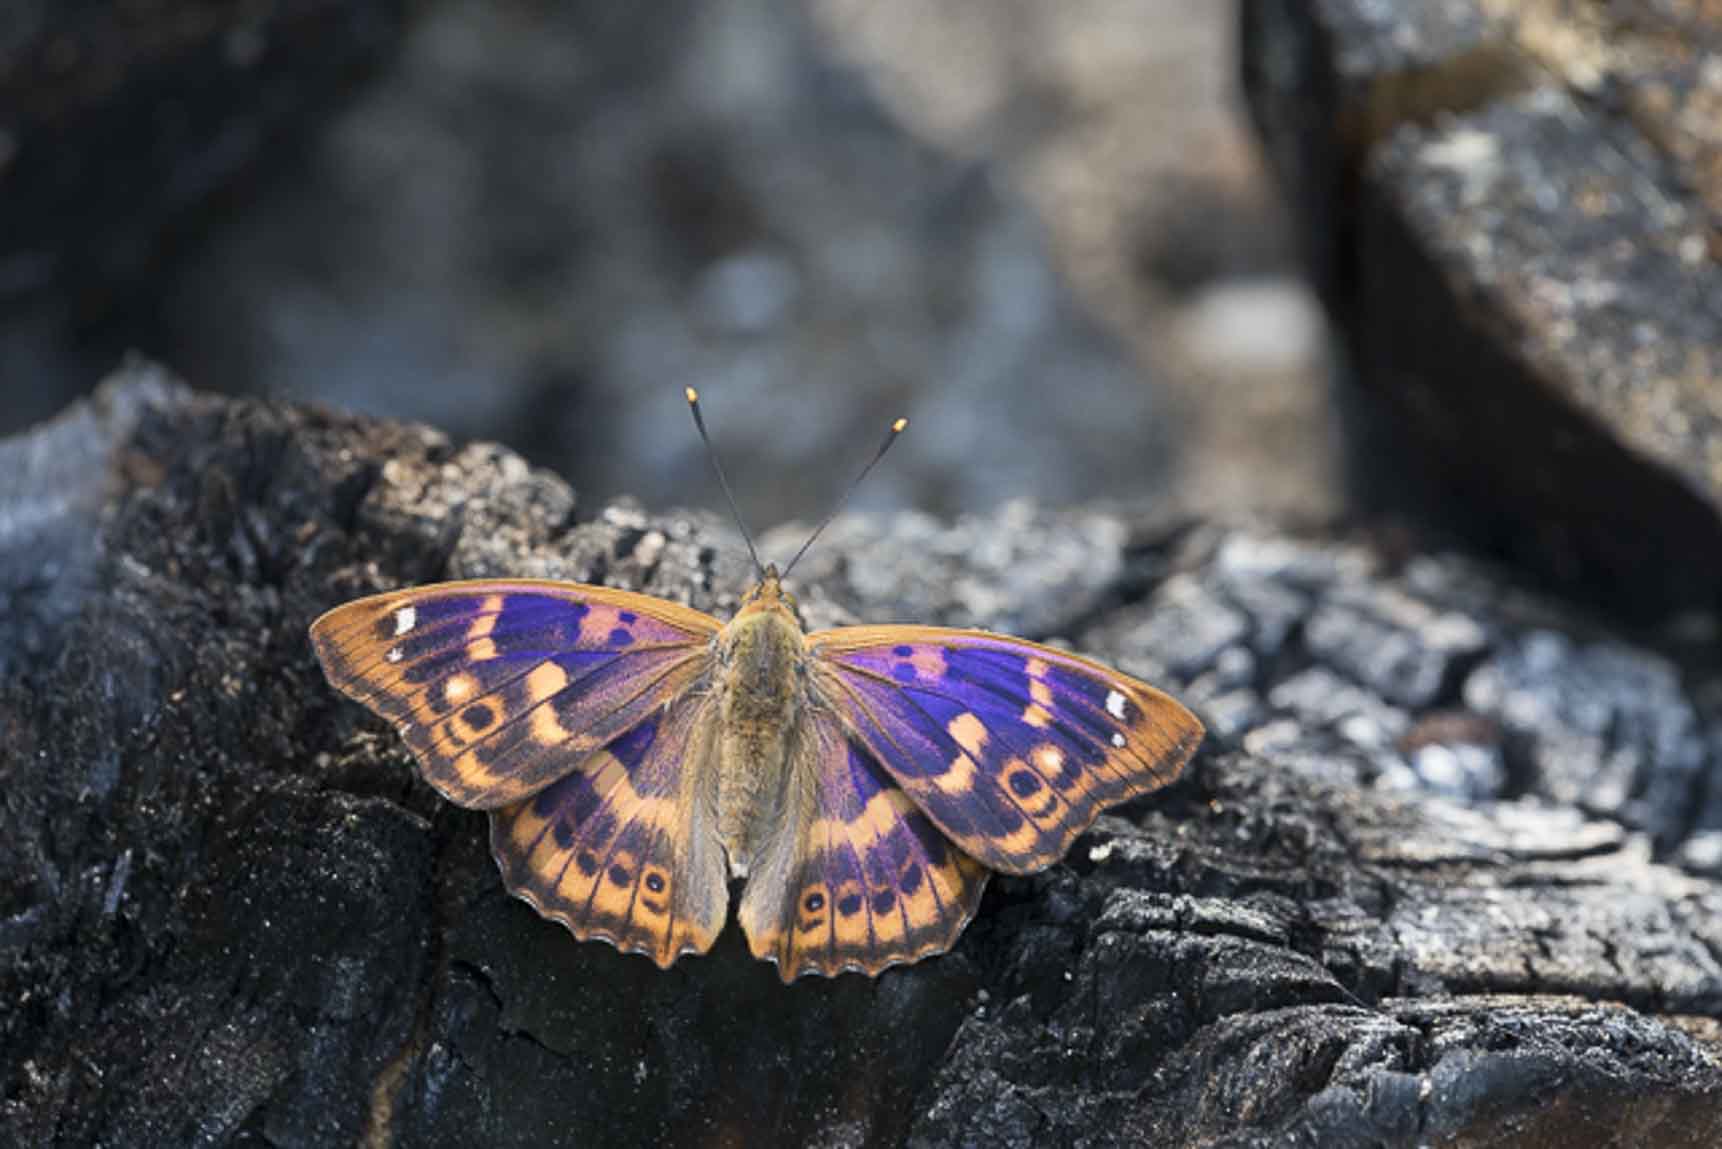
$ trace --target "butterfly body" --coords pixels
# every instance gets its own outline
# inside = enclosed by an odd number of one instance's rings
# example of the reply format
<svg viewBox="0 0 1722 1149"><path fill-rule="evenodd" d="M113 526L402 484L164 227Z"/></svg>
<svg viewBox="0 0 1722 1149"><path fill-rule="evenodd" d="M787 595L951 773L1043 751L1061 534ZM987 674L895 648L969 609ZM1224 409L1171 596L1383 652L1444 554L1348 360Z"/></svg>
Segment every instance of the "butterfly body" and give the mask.
<svg viewBox="0 0 1722 1149"><path fill-rule="evenodd" d="M332 684L397 725L431 785L457 804L489 811L493 852L508 889L582 939L601 938L662 965L709 949L729 914L728 879L746 877L737 917L755 956L776 963L785 981L806 973L876 972L949 949L974 913L990 870L1027 873L1055 863L1105 807L1171 783L1194 751L1203 729L1187 709L1153 687L1069 652L983 631L876 625L804 633L792 599L769 568L728 623L660 598L583 584L526 580L456 582L390 592L336 607L312 624L312 643Z"/></svg>
<svg viewBox="0 0 1722 1149"><path fill-rule="evenodd" d="M804 666L807 642L791 601L783 592L774 570L769 572L716 639L716 691L721 720L717 798L717 827L733 877L745 877L755 856L782 826L785 803L804 794L805 787L791 787L788 769L790 748L807 705Z"/></svg>

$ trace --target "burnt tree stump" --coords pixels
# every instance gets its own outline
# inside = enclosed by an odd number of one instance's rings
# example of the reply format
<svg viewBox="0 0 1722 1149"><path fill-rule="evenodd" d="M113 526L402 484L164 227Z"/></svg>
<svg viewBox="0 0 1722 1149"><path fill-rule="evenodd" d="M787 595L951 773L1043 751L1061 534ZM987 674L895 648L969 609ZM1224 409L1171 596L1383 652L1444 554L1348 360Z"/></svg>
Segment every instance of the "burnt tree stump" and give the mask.
<svg viewBox="0 0 1722 1149"><path fill-rule="evenodd" d="M1722 8L1705 0L1295 0L1245 0L1241 62L1251 110L1298 221L1312 275L1349 349L1353 375L1445 493L1459 496L1458 526L1553 581L1606 602L1615 612L1652 619L1722 604L1722 183ZM1364 453L1392 454L1391 444L1367 443Z"/></svg>
<svg viewBox="0 0 1722 1149"><path fill-rule="evenodd" d="M1703 770L1722 741L1722 673L1706 651L1653 647L1515 586L1497 570L1387 535L1305 534L1019 506L949 524L912 513L842 519L796 580L811 626L855 620L1001 625L1098 654L1181 693L1211 724L1210 741L1179 786L1106 815L1062 863L1035 877L993 880L979 916L950 955L882 975L781 983L729 927L713 953L669 970L569 936L505 893L487 851L485 817L443 803L421 782L394 732L325 686L305 626L328 605L401 583L503 573L598 580L725 612L748 580L740 549L705 515L580 505L567 485L494 445L457 445L428 428L194 394L138 363L89 402L0 447L0 994L0 1140L17 1145L573 1145L630 1143L892 1145L1719 1143L1722 1128L1722 798Z"/></svg>

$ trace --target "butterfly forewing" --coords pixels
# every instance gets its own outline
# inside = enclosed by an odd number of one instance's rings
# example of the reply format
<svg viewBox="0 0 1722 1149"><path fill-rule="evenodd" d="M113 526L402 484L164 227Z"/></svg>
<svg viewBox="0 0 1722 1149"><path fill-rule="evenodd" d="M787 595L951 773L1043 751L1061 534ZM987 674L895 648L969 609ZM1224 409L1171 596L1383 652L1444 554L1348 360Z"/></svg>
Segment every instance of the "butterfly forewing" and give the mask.
<svg viewBox="0 0 1722 1149"><path fill-rule="evenodd" d="M759 858L753 859L738 915L754 956L775 962L785 982L808 972L831 976L849 969L874 974L889 966L947 951L973 914L988 876L987 870L948 841L886 771L868 747L851 734L838 714L815 709L802 723L790 748L789 793L782 829Z"/></svg>
<svg viewBox="0 0 1722 1149"><path fill-rule="evenodd" d="M712 822L714 770L710 767L716 729L708 696L656 711L603 749L586 757L573 771L521 803L491 812L493 853L510 890L530 903L542 915L565 924L578 939L603 938L625 951L644 953L664 968L685 952L705 953L721 930L729 907L724 862Z"/></svg>
<svg viewBox="0 0 1722 1149"><path fill-rule="evenodd" d="M809 637L813 687L844 719L897 783L952 841L989 868L1015 873L1034 871L1056 862L1104 808L1166 785L1178 776L1202 737L1202 726L1184 706L1147 684L1066 652L993 633L921 627L861 627L819 632Z"/></svg>
<svg viewBox="0 0 1722 1149"><path fill-rule="evenodd" d="M327 676L336 687L396 724L431 784L452 801L474 808L494 808L519 802L568 773L586 756L624 734L661 707L684 695L710 671L710 640L720 625L708 616L660 599L581 584L522 580L457 582L376 595L332 610L314 622L310 636Z"/></svg>

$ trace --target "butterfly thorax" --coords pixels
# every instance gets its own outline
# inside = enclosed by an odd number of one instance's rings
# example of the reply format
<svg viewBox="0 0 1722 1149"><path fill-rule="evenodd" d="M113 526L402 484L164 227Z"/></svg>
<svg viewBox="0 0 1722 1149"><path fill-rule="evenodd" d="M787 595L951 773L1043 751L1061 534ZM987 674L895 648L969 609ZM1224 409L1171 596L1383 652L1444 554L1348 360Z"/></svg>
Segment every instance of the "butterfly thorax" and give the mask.
<svg viewBox="0 0 1722 1149"><path fill-rule="evenodd" d="M742 876L772 834L784 824L789 740L793 737L804 696L803 673L806 640L788 599L777 591L775 580L770 578L746 598L742 609L717 637L718 669L717 692L720 714L720 762L717 801L717 832L729 858L732 875Z"/></svg>

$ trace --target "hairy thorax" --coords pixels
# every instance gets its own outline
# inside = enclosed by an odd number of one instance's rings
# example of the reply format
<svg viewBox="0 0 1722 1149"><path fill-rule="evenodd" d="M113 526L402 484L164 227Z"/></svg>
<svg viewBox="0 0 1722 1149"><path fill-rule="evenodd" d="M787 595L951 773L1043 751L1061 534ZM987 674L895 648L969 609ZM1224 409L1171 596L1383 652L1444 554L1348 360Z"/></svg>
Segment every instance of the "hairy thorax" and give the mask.
<svg viewBox="0 0 1722 1149"><path fill-rule="evenodd" d="M718 833L729 858L732 875L743 876L749 863L783 821L783 804L787 797L788 749L802 702L801 667L805 652L804 634L789 611L769 608L742 612L720 635L720 764L717 800Z"/></svg>

